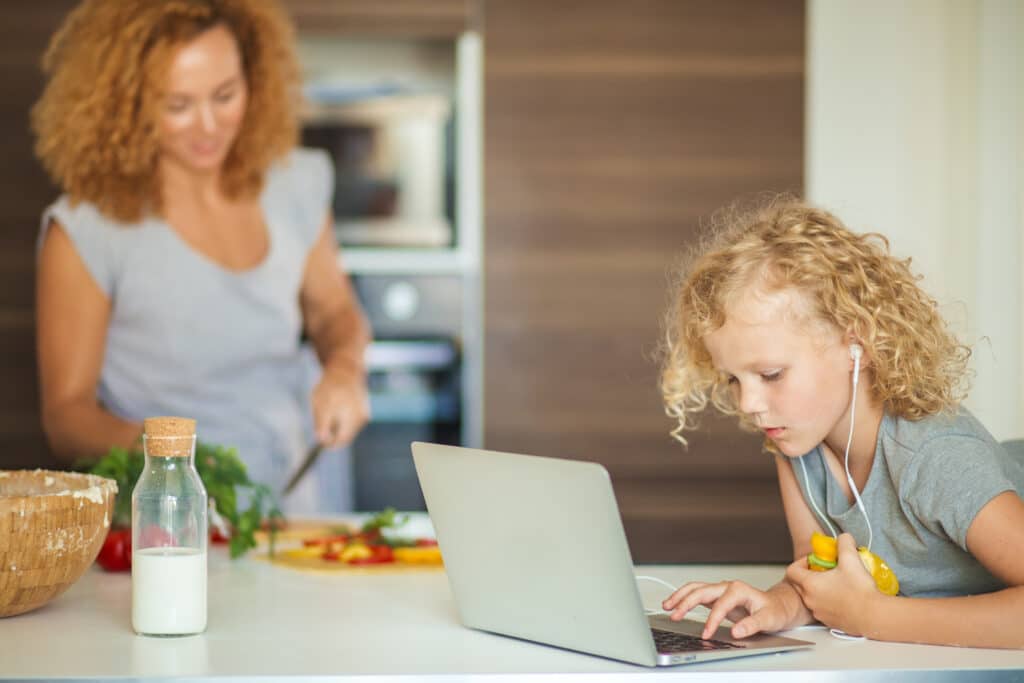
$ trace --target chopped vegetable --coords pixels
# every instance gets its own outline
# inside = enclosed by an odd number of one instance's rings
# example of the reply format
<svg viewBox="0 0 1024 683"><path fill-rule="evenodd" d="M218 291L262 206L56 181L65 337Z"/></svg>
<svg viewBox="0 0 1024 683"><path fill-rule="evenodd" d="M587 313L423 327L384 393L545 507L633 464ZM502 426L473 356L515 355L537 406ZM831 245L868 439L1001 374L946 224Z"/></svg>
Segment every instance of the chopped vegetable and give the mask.
<svg viewBox="0 0 1024 683"><path fill-rule="evenodd" d="M383 529L388 528L395 529L405 524L409 519L408 515L397 517L397 512L393 507L389 507L372 517L363 524L361 531L368 534L375 532L379 533Z"/></svg>
<svg viewBox="0 0 1024 683"><path fill-rule="evenodd" d="M417 547L411 547L395 548L393 552L395 560L399 562L413 564L442 564L442 559L440 550L436 544L431 546L426 545Z"/></svg>
<svg viewBox="0 0 1024 683"><path fill-rule="evenodd" d="M251 481L248 477L245 466L234 449L197 442L195 454L196 469L216 510L227 522L230 529L229 545L231 558L237 558L257 545L255 534L266 518L271 521L270 530L271 553L273 549L275 532L283 518L268 487ZM131 528L131 494L144 466L145 459L142 451L113 447L102 458L93 464L83 464L88 472L116 480L118 487L111 524L112 528ZM241 512L237 507L238 491L248 489L250 506ZM216 532L211 526L211 534L216 541Z"/></svg>
<svg viewBox="0 0 1024 683"><path fill-rule="evenodd" d="M301 548L286 550L281 553L290 558L319 558L325 561L353 565L400 563L426 565L442 565L440 552L436 540L431 538L405 538L382 534L383 529L397 529L408 521L408 515L398 515L393 508L388 508L367 520L358 530L344 526L332 528L324 535L303 539Z"/></svg>
<svg viewBox="0 0 1024 683"><path fill-rule="evenodd" d="M347 561L351 564L357 565L378 564L391 563L395 561L394 553L391 547L387 545L374 545L368 547L370 551L369 556L350 559Z"/></svg>

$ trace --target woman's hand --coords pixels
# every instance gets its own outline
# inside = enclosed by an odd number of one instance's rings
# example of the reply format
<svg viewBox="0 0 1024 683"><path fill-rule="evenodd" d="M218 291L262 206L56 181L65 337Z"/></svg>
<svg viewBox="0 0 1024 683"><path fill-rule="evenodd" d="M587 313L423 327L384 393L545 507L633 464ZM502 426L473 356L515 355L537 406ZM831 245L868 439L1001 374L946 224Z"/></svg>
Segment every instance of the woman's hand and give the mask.
<svg viewBox="0 0 1024 683"><path fill-rule="evenodd" d="M830 627L839 629L850 635L862 635L865 630L868 615L878 601L885 598L877 589L874 580L861 562L853 537L847 533L838 536L838 562L836 568L823 572L815 572L808 569L806 557L799 558L788 567L786 577L800 596L804 604L817 620Z"/></svg>
<svg viewBox="0 0 1024 683"><path fill-rule="evenodd" d="M362 373L327 369L312 393L311 402L317 441L323 446L328 448L345 445L351 442L370 417L369 400L365 378Z"/></svg>
<svg viewBox="0 0 1024 683"><path fill-rule="evenodd" d="M736 638L746 637L762 631L777 631L787 628L791 619L790 611L777 587L767 592L755 588L741 581L725 581L716 583L690 582L679 588L663 602L663 609L673 612L669 617L675 621L681 620L691 610L698 605L706 605L711 607L702 635L706 639L710 638L723 620L728 619L734 623L730 633Z"/></svg>

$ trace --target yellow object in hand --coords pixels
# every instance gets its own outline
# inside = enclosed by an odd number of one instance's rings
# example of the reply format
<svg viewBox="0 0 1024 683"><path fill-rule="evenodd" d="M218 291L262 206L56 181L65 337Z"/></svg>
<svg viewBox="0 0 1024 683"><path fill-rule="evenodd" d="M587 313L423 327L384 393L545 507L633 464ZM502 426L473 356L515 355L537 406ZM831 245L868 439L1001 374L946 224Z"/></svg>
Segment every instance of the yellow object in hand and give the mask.
<svg viewBox="0 0 1024 683"><path fill-rule="evenodd" d="M891 568L878 556L870 551L866 547L860 546L857 551L862 563L874 580L879 591L887 595L896 595L899 591L899 582ZM811 539L812 552L808 557L808 568L813 571L826 571L835 567L838 561L837 539L813 531Z"/></svg>

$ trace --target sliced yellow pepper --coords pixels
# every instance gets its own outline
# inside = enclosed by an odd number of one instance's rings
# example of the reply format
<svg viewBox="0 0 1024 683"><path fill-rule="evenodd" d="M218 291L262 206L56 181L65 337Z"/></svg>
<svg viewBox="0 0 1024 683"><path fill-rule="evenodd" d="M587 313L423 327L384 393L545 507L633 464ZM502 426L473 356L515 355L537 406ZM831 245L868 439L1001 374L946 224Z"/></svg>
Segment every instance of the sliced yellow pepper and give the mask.
<svg viewBox="0 0 1024 683"><path fill-rule="evenodd" d="M287 557L296 558L321 557L324 551L323 546L315 545L313 546L307 546L280 551L281 554Z"/></svg>
<svg viewBox="0 0 1024 683"><path fill-rule="evenodd" d="M364 559L370 558L373 554L370 548L364 544L360 543L354 543L346 546L340 553L338 559L342 562L349 562L353 560Z"/></svg>
<svg viewBox="0 0 1024 683"><path fill-rule="evenodd" d="M443 564L440 549L436 546L427 546L425 547L400 547L394 549L394 557L397 562L413 564Z"/></svg>

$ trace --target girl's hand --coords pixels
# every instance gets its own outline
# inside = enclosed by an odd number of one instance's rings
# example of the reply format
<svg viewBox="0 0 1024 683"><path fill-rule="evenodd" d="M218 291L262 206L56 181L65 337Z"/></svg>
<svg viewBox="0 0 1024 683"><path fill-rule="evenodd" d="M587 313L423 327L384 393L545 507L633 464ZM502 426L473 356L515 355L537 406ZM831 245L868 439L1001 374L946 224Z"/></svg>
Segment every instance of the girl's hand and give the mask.
<svg viewBox="0 0 1024 683"><path fill-rule="evenodd" d="M862 564L852 535L843 532L838 538L838 560L836 568L823 572L814 572L808 569L806 556L797 560L787 568L786 578L796 590L806 606L817 620L830 627L839 629L850 635L862 635L866 628L867 616L878 600L886 597L877 590L874 580Z"/></svg>
<svg viewBox="0 0 1024 683"><path fill-rule="evenodd" d="M351 442L370 417L369 399L365 380L361 374L334 372L327 370L313 391L311 399L316 438L321 445L327 448L345 445Z"/></svg>
<svg viewBox="0 0 1024 683"><path fill-rule="evenodd" d="M663 609L672 612L670 619L678 621L697 605L706 605L712 607L701 636L706 639L710 638L723 620L728 619L734 623L730 634L736 638L743 638L762 631L776 631L786 628L788 618L784 604L778 595L757 589L741 581L725 581L713 584L697 582L687 583L678 589L662 603Z"/></svg>

